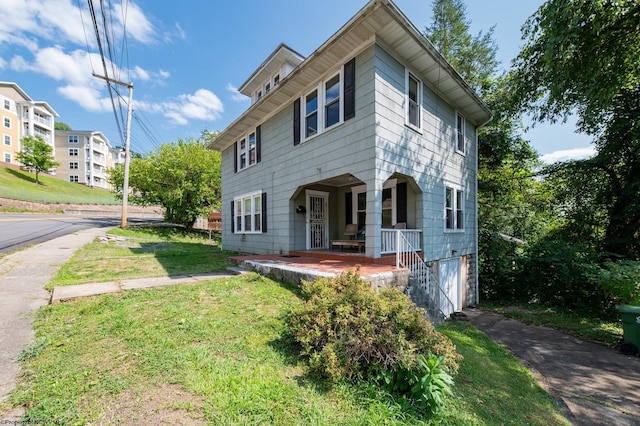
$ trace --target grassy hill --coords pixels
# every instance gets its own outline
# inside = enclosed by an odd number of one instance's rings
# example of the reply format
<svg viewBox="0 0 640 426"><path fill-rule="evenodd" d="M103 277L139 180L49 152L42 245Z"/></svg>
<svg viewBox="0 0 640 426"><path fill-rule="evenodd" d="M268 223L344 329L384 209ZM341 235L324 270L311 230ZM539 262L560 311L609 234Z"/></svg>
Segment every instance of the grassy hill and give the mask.
<svg viewBox="0 0 640 426"><path fill-rule="evenodd" d="M35 174L28 172L0 166L0 197L19 200L42 203L96 204L116 204L120 203L110 191L94 188L90 188L80 184L69 182L46 175L40 174L39 178L40 184L36 186L35 179Z"/></svg>

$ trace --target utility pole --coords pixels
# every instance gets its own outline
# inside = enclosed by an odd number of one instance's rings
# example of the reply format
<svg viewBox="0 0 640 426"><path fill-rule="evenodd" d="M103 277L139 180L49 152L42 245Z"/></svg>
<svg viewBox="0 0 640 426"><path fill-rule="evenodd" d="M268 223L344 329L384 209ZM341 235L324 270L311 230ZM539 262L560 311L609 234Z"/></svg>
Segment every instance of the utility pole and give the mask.
<svg viewBox="0 0 640 426"><path fill-rule="evenodd" d="M126 230L127 224L127 213L129 172L130 156L130 130L132 111L133 85L132 83L125 83L105 76L97 75L94 71L93 76L104 80L108 82L112 82L119 85L128 87L129 89L128 111L127 118L125 142L125 155L124 176L124 180L122 192L122 205L121 228Z"/></svg>

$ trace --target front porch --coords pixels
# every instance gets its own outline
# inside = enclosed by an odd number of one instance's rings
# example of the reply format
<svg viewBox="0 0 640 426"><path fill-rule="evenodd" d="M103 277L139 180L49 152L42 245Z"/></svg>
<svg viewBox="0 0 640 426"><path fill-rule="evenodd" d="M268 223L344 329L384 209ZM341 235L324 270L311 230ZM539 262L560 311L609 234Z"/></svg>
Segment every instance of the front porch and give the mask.
<svg viewBox="0 0 640 426"><path fill-rule="evenodd" d="M312 280L318 277L330 277L358 269L361 277L376 287L397 287L403 292L409 283L410 270L396 267L396 255L390 255L379 258L368 258L362 253L356 251L350 252L335 250L326 249L322 250L315 250L293 251L286 255L255 255L235 256L230 259L242 267L276 279L280 279L298 285L304 280Z"/></svg>

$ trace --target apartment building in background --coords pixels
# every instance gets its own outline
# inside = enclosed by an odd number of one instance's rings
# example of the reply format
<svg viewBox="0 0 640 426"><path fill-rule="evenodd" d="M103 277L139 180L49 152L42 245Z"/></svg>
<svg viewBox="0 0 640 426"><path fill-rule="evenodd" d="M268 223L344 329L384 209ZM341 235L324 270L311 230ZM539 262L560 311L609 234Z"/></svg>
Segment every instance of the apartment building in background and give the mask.
<svg viewBox="0 0 640 426"><path fill-rule="evenodd" d="M18 165L17 156L21 149L21 139L26 136L41 136L45 142L52 146L55 156L55 118L59 115L47 102L34 100L15 82L0 81L0 97L2 126L0 148L0 161L9 164Z"/></svg>
<svg viewBox="0 0 640 426"><path fill-rule="evenodd" d="M103 189L111 189L108 180L107 170L114 167L119 163L124 161L124 154L121 149L112 147L108 138L101 131L58 130L55 137L56 159L60 164L57 169L57 177L72 182Z"/></svg>

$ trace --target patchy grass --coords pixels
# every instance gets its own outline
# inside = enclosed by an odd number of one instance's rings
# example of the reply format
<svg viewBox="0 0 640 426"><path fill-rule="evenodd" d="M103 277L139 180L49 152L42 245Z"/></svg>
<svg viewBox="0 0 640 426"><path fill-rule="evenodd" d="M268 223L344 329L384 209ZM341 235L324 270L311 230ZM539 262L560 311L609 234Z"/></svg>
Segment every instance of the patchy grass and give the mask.
<svg viewBox="0 0 640 426"><path fill-rule="evenodd" d="M438 328L454 341L465 358L456 377L455 396L436 417L429 417L400 405L394 398L371 384L352 385L344 383L331 387L311 376L286 337L284 316L291 307L302 303L297 288L252 273L247 275L195 284L134 291L73 301L39 309L35 323L36 337L34 345L23 352L22 373L17 389L11 395L11 404L28 407L24 421L36 424L125 424L174 423L178 419L184 424L268 424L415 425L426 424L465 425L522 424L533 425L566 424L550 399L513 357L470 326L456 323Z"/></svg>
<svg viewBox="0 0 640 426"><path fill-rule="evenodd" d="M69 262L62 266L47 288L85 283L114 281L133 278L205 273L219 271L232 264L228 261L228 254L220 249L219 240L215 239L210 240L201 233L166 227L131 227L125 230L117 228L108 233L122 238L122 240L92 242L74 253Z"/></svg>
<svg viewBox="0 0 640 426"><path fill-rule="evenodd" d="M587 341L598 343L610 347L615 347L621 342L623 335L621 321L582 313L578 313L568 310L531 304L521 305L510 303L484 302L480 307L526 323L558 329Z"/></svg>

